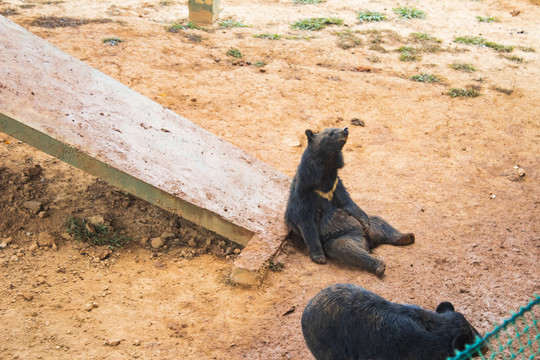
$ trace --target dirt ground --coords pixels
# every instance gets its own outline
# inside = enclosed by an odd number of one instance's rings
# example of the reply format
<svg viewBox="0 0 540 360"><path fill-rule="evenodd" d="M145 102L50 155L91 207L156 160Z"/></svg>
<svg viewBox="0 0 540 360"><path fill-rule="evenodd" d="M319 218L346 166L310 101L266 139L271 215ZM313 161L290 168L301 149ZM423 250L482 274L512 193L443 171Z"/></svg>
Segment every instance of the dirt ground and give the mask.
<svg viewBox="0 0 540 360"><path fill-rule="evenodd" d="M0 132L0 359L312 359L301 334L300 319L305 304L322 288L333 283L356 283L394 302L417 304L433 310L440 301L451 301L481 333L487 332L540 291L538 264L540 252L540 107L540 38L538 1L469 0L451 1L329 1L304 6L287 1L222 0L220 19L237 20L248 27L222 28L217 24L201 29L166 30L174 22L187 25L187 1L76 1L0 0L0 13L63 50L292 176L305 146L304 130L349 126L351 134L344 150L346 166L340 173L352 196L366 212L383 216L400 230L415 232L417 243L407 247L382 246L373 252L388 265L384 279L334 263L319 265L311 262L304 249L287 242L274 261L277 265L259 288L246 289L229 284L227 278L236 254L234 245L171 214L133 198ZM80 218L99 215L134 240L101 261L96 254L84 254L80 245L66 236L64 222L70 215ZM315 31L292 29L289 24L310 17L338 17L346 24ZM454 42L457 36L480 36L491 42L515 46L511 52ZM402 20L391 10L399 6L414 6L426 12L426 18ZM356 18L359 10L383 11L388 19L382 22L361 22ZM479 97L453 98L447 94L453 87L480 91ZM404 45L419 50L417 61L401 61L398 49ZM436 75L442 80L431 84L412 81L409 77L425 73ZM170 233L165 246L153 249L151 239ZM476 71L466 72L450 68L449 64L472 64ZM232 47L243 54L242 59L226 55ZM433 39L415 39L412 33L429 33ZM477 16L498 18L499 22L479 22ZM120 38L116 46L102 42L107 38ZM42 173L31 175L35 165L41 165ZM264 33L278 40L253 37Z"/></svg>

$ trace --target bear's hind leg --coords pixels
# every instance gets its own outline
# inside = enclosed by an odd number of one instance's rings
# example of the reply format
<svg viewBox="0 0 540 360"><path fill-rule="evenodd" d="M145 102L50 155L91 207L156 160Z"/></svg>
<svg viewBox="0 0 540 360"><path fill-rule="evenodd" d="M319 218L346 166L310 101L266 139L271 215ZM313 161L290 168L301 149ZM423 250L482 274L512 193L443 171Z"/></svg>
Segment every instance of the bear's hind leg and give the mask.
<svg viewBox="0 0 540 360"><path fill-rule="evenodd" d="M323 246L325 253L329 257L340 261L346 265L357 267L370 272L380 277L383 275L386 268L385 264L381 261L369 255L368 251L359 241L347 236L342 236L324 243Z"/></svg>
<svg viewBox="0 0 540 360"><path fill-rule="evenodd" d="M369 216L370 223L369 232L369 237L373 248L381 244L400 245L409 245L415 243L415 236L411 233L403 234L394 228L382 218L375 216Z"/></svg>

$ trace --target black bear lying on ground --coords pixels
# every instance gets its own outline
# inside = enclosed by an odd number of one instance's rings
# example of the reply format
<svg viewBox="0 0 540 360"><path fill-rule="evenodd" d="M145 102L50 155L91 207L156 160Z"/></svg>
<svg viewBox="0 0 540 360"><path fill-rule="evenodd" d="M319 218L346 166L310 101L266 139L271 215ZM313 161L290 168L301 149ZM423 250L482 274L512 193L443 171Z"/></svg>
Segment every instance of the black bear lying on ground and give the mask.
<svg viewBox="0 0 540 360"><path fill-rule="evenodd" d="M373 359L380 360L443 360L454 354L455 350L463 350L466 344L474 343L476 336L480 336L478 332L465 318L462 314L455 312L452 304L448 302L441 303L434 313L413 305L395 304L359 286L348 284L335 284L322 290L310 300L303 313L301 321L303 334L308 347L317 360ZM488 348L484 347L481 351L485 353Z"/></svg>
<svg viewBox="0 0 540 360"><path fill-rule="evenodd" d="M385 263L369 255L372 249L381 244L406 245L414 243L415 239L413 234L402 234L381 218L367 215L351 198L338 176L338 170L344 166L342 151L348 137L348 129L331 128L315 135L311 130L306 130L308 144L291 184L289 198L285 215L285 222L292 231L303 238L308 248L311 259L318 264L326 264L326 256L339 260L348 265L361 268L380 276L384 275Z"/></svg>

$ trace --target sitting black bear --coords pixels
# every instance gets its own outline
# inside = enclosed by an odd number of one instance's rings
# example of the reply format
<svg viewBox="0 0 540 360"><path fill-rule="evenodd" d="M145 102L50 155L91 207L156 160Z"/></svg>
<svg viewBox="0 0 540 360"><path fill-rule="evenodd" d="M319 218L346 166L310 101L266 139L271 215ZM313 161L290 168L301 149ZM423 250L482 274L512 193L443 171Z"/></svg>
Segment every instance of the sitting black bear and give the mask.
<svg viewBox="0 0 540 360"><path fill-rule="evenodd" d="M359 286L348 284L336 284L323 289L309 301L303 313L301 321L303 334L308 347L317 360L353 359L358 360L368 359L387 360L443 360L454 354L455 350L463 350L466 344L474 343L479 333L465 318L461 313L455 312L452 304L448 302L441 302L435 312L425 310L415 305L405 305L393 303ZM480 350L483 354L488 350L485 345Z"/></svg>
<svg viewBox="0 0 540 360"><path fill-rule="evenodd" d="M358 267L382 277L386 268L383 262L369 255L372 249L381 244L406 245L414 243L415 238L412 233L402 234L381 218L367 215L351 198L338 176L338 170L344 166L342 151L348 137L348 129L331 128L315 135L311 130L306 130L308 144L291 184L289 198L285 215L285 222L292 231L303 238L308 248L311 259L318 264L326 264L326 256L339 260L347 265Z"/></svg>

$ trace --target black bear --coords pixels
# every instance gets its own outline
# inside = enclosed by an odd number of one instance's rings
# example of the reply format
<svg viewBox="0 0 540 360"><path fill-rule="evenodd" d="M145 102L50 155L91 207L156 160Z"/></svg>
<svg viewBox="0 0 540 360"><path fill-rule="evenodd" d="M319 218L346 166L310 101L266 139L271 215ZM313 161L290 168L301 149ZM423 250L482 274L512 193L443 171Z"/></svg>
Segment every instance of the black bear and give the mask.
<svg viewBox="0 0 540 360"><path fill-rule="evenodd" d="M351 198L338 175L338 170L344 166L342 151L348 137L348 129L331 128L315 135L309 128L305 133L309 142L303 154L295 176L292 181L284 221L293 232L302 237L307 246L311 259L318 264L325 264L327 257L339 260L347 265L358 267L380 276L384 275L385 263L369 255L372 249L380 244L407 245L415 242L414 234L402 234L381 218L367 215Z"/></svg>
<svg viewBox="0 0 540 360"><path fill-rule="evenodd" d="M455 350L463 350L466 344L474 343L479 333L465 318L462 314L455 312L452 304L448 302L441 302L435 312L425 310L418 306L393 303L359 286L348 284L335 284L325 288L309 301L303 313L301 321L303 334L308 347L317 360L373 359L380 360L443 360L454 354ZM480 350L484 354L488 348L484 345Z"/></svg>

